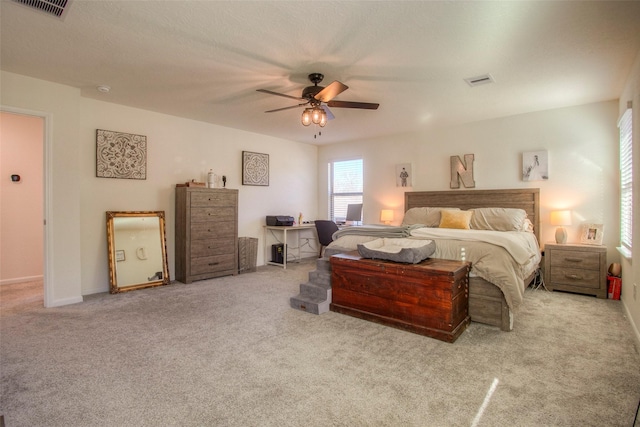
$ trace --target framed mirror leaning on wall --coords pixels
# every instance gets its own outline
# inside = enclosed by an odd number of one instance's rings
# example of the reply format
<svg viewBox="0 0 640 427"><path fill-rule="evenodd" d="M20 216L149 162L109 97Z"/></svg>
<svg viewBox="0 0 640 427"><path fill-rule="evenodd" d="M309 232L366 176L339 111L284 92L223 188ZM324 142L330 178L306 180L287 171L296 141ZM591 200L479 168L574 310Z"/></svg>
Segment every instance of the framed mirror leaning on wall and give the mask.
<svg viewBox="0 0 640 427"><path fill-rule="evenodd" d="M110 293L115 293L144 288L169 284L170 280L166 247L165 222L165 216L164 211L139 211L135 212L119 211L106 211L107 225L108 255L110 279Z"/></svg>

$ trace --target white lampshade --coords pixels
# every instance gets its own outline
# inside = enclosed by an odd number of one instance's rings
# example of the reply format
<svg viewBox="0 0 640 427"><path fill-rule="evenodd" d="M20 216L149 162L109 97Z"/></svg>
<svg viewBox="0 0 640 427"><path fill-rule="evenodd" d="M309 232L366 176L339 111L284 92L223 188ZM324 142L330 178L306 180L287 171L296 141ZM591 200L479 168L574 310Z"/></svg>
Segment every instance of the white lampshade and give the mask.
<svg viewBox="0 0 640 427"><path fill-rule="evenodd" d="M391 220L392 222L394 218L394 211L389 209L385 209L381 210L380 220L385 224L390 224Z"/></svg>
<svg viewBox="0 0 640 427"><path fill-rule="evenodd" d="M560 210L558 211L552 211L550 221L551 225L559 226L572 225L571 214L571 210Z"/></svg>
<svg viewBox="0 0 640 427"><path fill-rule="evenodd" d="M567 232L564 226L572 224L571 215L571 210L561 210L559 211L552 211L550 217L550 224L558 227L555 234L556 243L565 244L567 240Z"/></svg>

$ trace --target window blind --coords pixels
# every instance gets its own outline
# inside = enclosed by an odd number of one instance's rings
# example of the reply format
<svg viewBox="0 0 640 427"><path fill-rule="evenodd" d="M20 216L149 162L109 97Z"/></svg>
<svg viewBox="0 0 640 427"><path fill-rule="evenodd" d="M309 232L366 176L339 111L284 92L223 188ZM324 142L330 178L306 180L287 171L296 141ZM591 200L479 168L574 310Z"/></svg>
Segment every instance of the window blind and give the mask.
<svg viewBox="0 0 640 427"><path fill-rule="evenodd" d="M632 244L633 193L633 178L632 155L632 109L628 108L624 113L620 119L618 125L620 133L620 189L621 199L620 203L621 215L620 222L621 236L620 234L621 247L626 250L631 254Z"/></svg>
<svg viewBox="0 0 640 427"><path fill-rule="evenodd" d="M347 206L350 204L362 203L363 195L363 159L354 159L352 160L338 161L330 162L328 166L329 168L329 218L334 221L339 222L345 221L347 212Z"/></svg>

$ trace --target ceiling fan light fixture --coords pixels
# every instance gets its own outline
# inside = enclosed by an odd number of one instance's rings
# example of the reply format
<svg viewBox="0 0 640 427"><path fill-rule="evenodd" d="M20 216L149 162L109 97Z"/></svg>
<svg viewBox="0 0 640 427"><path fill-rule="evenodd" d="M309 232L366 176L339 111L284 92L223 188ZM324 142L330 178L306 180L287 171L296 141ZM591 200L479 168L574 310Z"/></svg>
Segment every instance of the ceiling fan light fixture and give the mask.
<svg viewBox="0 0 640 427"><path fill-rule="evenodd" d="M303 112L302 114L301 121L304 126L309 126L312 122L312 109L310 108L306 108Z"/></svg>
<svg viewBox="0 0 640 427"><path fill-rule="evenodd" d="M312 110L312 122L315 124L319 124L322 120L323 114L325 117L325 123L326 121L326 114L322 108L318 107L314 107Z"/></svg>
<svg viewBox="0 0 640 427"><path fill-rule="evenodd" d="M367 109L374 110L378 108L379 104L375 103L344 101L338 101L333 99L349 87L338 81L334 81L326 87L318 86L325 76L319 73L313 73L308 75L308 79L315 85L304 88L300 97L290 95L276 92L266 89L257 89L258 92L270 94L297 100L303 102L296 105L268 110L264 113L271 113L306 106L301 116L301 121L304 126L310 126L312 123L324 128L328 121L334 119L334 116L328 107L344 108Z"/></svg>
<svg viewBox="0 0 640 427"><path fill-rule="evenodd" d="M317 124L321 127L324 127L326 124L328 120L326 112L323 108L320 120L321 121Z"/></svg>

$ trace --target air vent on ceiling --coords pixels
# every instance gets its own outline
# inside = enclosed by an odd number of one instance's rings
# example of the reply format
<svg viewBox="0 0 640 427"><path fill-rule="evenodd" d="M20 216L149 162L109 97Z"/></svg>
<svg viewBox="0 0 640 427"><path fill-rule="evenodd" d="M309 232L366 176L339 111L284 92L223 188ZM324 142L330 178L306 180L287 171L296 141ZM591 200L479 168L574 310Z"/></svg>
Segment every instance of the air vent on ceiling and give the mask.
<svg viewBox="0 0 640 427"><path fill-rule="evenodd" d="M62 18L65 11L67 7L71 0L13 0L14 2L22 4L39 10L48 14L53 15L57 17Z"/></svg>
<svg viewBox="0 0 640 427"><path fill-rule="evenodd" d="M478 76L464 79L467 83L468 84L473 87L485 84L494 83L495 81L491 75L490 74L486 74L484 75Z"/></svg>

